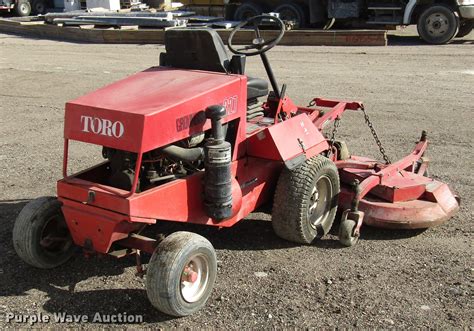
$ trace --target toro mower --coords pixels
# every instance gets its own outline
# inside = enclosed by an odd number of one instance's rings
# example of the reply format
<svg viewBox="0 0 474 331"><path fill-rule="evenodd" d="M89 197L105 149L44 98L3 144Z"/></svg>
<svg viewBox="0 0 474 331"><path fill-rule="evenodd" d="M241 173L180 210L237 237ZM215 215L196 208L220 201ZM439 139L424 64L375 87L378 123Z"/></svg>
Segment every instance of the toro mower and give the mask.
<svg viewBox="0 0 474 331"><path fill-rule="evenodd" d="M286 85L279 86L265 53L283 38L284 24L276 17L260 15L241 23L229 34L228 47L234 55L230 56L216 31L205 29L170 29L165 34L166 52L160 54L160 65L140 72L67 103L65 111L63 178L57 182L57 197L42 197L27 204L16 219L13 232L15 252L27 263L38 268L55 268L70 259L76 245L91 253L109 254L118 257L135 254L141 271L140 252L153 254L146 269L146 291L151 304L164 313L176 316L189 315L202 307L210 295L216 276L216 254L210 242L197 234L181 231L168 235L144 236L143 230L150 225L165 221L201 224L223 228L232 226L260 207L273 202L272 227L279 237L296 243L310 244L330 231L338 209L342 212L338 238L344 246L352 246L357 242L363 224L394 229L412 229L427 228L446 221L459 209L459 201L447 185L426 176L428 161L424 156L428 142L426 133L422 134L412 153L397 162L389 162L362 103L315 98L306 106L296 106L286 92ZM362 112L384 157L384 162L352 155L345 143L335 138L340 118L346 110ZM68 173L69 141L78 141L101 146L104 162L74 174ZM264 79L245 76L245 56L261 56L272 90ZM256 36L248 46L235 46L234 37L239 30L251 27ZM279 28L277 36L266 41L260 28L262 23L266 26L273 24ZM325 137L323 127L335 125Z"/></svg>

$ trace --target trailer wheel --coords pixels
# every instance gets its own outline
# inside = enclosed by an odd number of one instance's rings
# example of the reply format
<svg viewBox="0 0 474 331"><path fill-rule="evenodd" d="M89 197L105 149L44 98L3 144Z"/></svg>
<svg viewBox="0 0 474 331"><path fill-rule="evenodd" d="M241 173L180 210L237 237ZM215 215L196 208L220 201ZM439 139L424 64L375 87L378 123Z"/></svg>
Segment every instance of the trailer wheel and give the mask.
<svg viewBox="0 0 474 331"><path fill-rule="evenodd" d="M260 15L263 13L263 9L257 4L255 4L251 2L244 2L238 6L234 14L234 20L239 21L244 21L252 17Z"/></svg>
<svg viewBox="0 0 474 331"><path fill-rule="evenodd" d="M436 4L429 7L423 11L418 20L417 27L418 33L421 38L428 43L433 44L445 44L452 40L458 32L459 26L459 19L454 10L444 5Z"/></svg>
<svg viewBox="0 0 474 331"><path fill-rule="evenodd" d="M456 38L461 38L467 35L473 30L474 26L474 19L470 19L472 20L467 20L461 21L458 33L457 32Z"/></svg>
<svg viewBox="0 0 474 331"><path fill-rule="evenodd" d="M186 316L195 312L204 306L210 295L216 278L217 270L217 261L214 249L210 242L202 236L188 232L175 232L159 243L149 263L146 275L146 281L147 295L152 305L157 309L169 315L176 316Z"/></svg>
<svg viewBox="0 0 474 331"><path fill-rule="evenodd" d="M27 0L18 0L17 4L15 6L15 11L17 15L22 17L27 16L29 16L31 13L31 5L29 1Z"/></svg>
<svg viewBox="0 0 474 331"><path fill-rule="evenodd" d="M17 254L22 260L30 265L38 268L47 269L56 267L66 262L73 255L75 247L61 210L61 202L54 197L41 197L30 202L22 209L15 222L13 230L13 242L14 248Z"/></svg>
<svg viewBox="0 0 474 331"><path fill-rule="evenodd" d="M275 193L272 216L273 229L278 236L289 241L305 244L311 244L315 238L327 234L331 228L337 210L338 196L340 189L339 178L337 169L333 162L322 155L318 155L307 160L299 167L290 171L285 168L280 175Z"/></svg>
<svg viewBox="0 0 474 331"><path fill-rule="evenodd" d="M284 3L277 7L274 11L280 14L280 19L284 21L289 21L293 22L295 28L302 28L306 26L306 17L305 12L302 7L298 4L294 3Z"/></svg>
<svg viewBox="0 0 474 331"><path fill-rule="evenodd" d="M46 12L46 4L45 0L34 0L33 3L32 8L32 12L35 14L45 14Z"/></svg>

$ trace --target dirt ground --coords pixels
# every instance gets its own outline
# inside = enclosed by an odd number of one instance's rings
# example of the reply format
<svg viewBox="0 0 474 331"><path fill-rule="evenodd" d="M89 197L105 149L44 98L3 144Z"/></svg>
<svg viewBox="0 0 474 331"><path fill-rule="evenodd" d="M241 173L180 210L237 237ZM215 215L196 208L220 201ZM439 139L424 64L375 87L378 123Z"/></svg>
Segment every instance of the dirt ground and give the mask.
<svg viewBox="0 0 474 331"><path fill-rule="evenodd" d="M65 102L128 75L157 64L161 45L92 45L30 39L0 34L0 296L0 326L14 326L4 320L7 313L22 315L65 313L92 316L97 312L104 314L143 315L143 326L163 328L280 328L285 327L340 328L473 328L473 216L474 182L473 167L474 58L473 35L445 46L428 46L420 43L417 37L393 36L388 47L277 47L268 53L278 81L288 83L287 93L301 105L316 96L364 101L388 153L394 159L410 152L423 129L429 131L431 171L434 177L448 183L462 199L461 211L446 224L423 232L383 231L364 226L359 244L352 248L342 248L333 233L311 246L299 246L281 240L274 234L267 214L255 214L231 229L219 229L163 223L156 226L156 231L167 233L180 229L198 232L208 238L216 248L218 259L218 278L211 297L203 310L186 318L171 318L154 310L147 299L143 280L135 276L134 258L116 260L110 257L94 257L87 259L79 253L63 267L47 271L34 269L21 262L13 250L11 234L15 217L27 202L36 197L55 194L55 181L61 177L63 112ZM353 152L377 156L377 149L360 113L346 113L339 131ZM75 168L80 169L100 158L99 151L82 146L74 150ZM258 58L248 60L247 72L255 76L266 77ZM82 327L97 327L101 324L85 323Z"/></svg>

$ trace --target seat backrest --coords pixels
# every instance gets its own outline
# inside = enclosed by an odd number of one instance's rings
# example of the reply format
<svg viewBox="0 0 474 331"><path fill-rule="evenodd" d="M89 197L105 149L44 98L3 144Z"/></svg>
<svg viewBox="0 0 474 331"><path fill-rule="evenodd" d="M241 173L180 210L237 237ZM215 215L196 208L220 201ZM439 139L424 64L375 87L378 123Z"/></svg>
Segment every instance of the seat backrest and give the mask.
<svg viewBox="0 0 474 331"><path fill-rule="evenodd" d="M228 72L230 68L230 59L226 50L223 42L217 32L211 29L194 29L178 28L165 31L165 40L166 54L160 59L161 65L171 66L176 68L202 70L220 72Z"/></svg>

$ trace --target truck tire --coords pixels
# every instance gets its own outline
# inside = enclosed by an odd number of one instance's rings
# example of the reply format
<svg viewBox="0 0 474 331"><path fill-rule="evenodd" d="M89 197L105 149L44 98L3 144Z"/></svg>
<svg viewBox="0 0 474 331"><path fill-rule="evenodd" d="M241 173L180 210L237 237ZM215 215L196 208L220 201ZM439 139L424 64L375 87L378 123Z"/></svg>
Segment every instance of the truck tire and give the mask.
<svg viewBox="0 0 474 331"><path fill-rule="evenodd" d="M31 5L29 1L27 0L18 0L17 4L15 6L15 11L17 15L21 17L28 16L31 14Z"/></svg>
<svg viewBox="0 0 474 331"><path fill-rule="evenodd" d="M474 19L470 19L472 20L467 20L461 21L458 33L457 32L456 38L461 38L468 35L473 29L474 25Z"/></svg>
<svg viewBox="0 0 474 331"><path fill-rule="evenodd" d="M424 41L430 44L446 44L454 38L458 32L459 26L459 19L457 13L451 8L445 5L440 4L436 4L428 7L423 11L418 20L417 25L418 34Z"/></svg>
<svg viewBox="0 0 474 331"><path fill-rule="evenodd" d="M251 2L244 2L238 6L234 14L234 20L239 21L244 21L252 17L260 15L263 13L263 9L257 4L255 4Z"/></svg>
<svg viewBox="0 0 474 331"><path fill-rule="evenodd" d="M217 275L217 258L212 244L202 236L188 232L180 231L172 234L159 243L149 262L146 274L146 287L148 299L154 307L160 311L169 315L178 317L190 315L204 306L210 295Z"/></svg>
<svg viewBox="0 0 474 331"><path fill-rule="evenodd" d="M306 27L307 23L305 11L303 9L300 4L294 3L283 3L275 9L275 13L276 12L280 14L280 19L284 21L292 21L294 25L293 25L295 29Z"/></svg>
<svg viewBox="0 0 474 331"><path fill-rule="evenodd" d="M46 2L45 0L33 0L32 5L32 10L33 14L37 14L42 15L40 14L45 14L47 9Z"/></svg>
<svg viewBox="0 0 474 331"><path fill-rule="evenodd" d="M311 244L316 238L327 234L330 230L336 214L340 187L338 172L334 163L323 155L318 155L307 160L300 166L292 170L284 169L279 178L275 194L272 215L272 225L276 234L283 239L302 244Z"/></svg>
<svg viewBox="0 0 474 331"><path fill-rule="evenodd" d="M73 255L75 247L66 224L61 208L61 202L54 197L41 197L30 202L22 209L14 224L13 233L13 245L17 254L23 261L32 266L43 269L48 269L56 267L66 262Z"/></svg>

